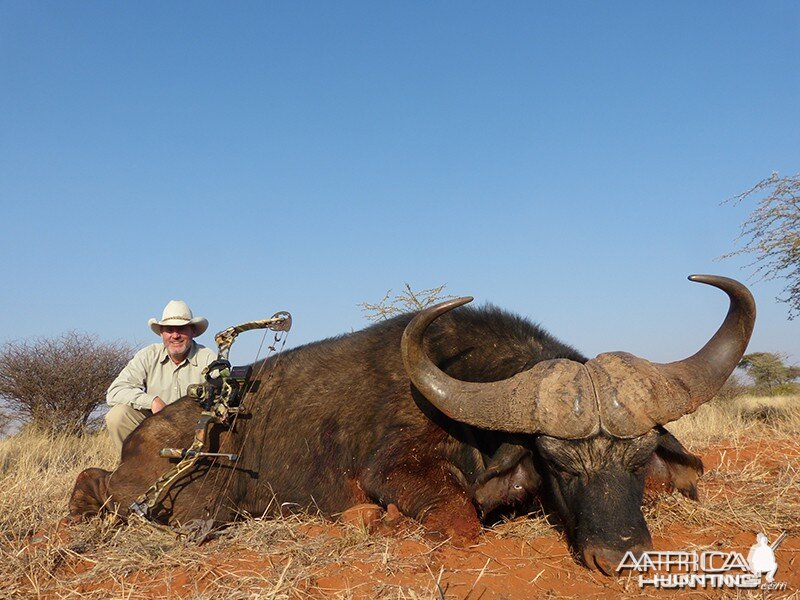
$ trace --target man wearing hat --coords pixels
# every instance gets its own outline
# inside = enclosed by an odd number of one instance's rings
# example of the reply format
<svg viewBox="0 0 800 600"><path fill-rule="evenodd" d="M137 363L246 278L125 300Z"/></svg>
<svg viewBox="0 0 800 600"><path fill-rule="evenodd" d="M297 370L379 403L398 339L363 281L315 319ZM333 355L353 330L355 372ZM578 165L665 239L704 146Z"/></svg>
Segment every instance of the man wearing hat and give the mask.
<svg viewBox="0 0 800 600"><path fill-rule="evenodd" d="M161 337L162 343L153 344L138 351L108 389L106 401L111 407L105 418L110 437L116 448L121 451L123 440L146 418L161 411L164 407L185 395L189 384L203 382L202 370L216 359L216 354L211 350L195 342L194 338L202 334L208 328L208 321L201 317L194 317L188 305L183 300L172 300L165 306L160 322L151 317L148 323L153 332Z"/></svg>

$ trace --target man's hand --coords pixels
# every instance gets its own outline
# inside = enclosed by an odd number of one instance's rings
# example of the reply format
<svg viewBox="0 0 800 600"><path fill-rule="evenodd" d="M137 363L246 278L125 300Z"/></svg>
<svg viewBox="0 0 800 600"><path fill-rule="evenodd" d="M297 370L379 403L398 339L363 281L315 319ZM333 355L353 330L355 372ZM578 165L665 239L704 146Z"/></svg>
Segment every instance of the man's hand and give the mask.
<svg viewBox="0 0 800 600"><path fill-rule="evenodd" d="M152 402L151 406L151 410L154 415L164 409L166 405L160 397L155 397Z"/></svg>

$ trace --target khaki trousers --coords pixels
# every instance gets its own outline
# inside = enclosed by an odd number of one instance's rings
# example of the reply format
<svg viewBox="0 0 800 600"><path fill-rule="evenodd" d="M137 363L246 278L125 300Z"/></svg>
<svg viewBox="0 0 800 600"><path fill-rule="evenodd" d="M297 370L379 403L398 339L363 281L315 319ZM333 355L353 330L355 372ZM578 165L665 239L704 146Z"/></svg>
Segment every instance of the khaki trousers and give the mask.
<svg viewBox="0 0 800 600"><path fill-rule="evenodd" d="M122 445L124 441L136 427L148 417L152 415L151 410L140 410L128 405L117 404L113 406L105 416L106 425L111 439L117 451L121 453Z"/></svg>

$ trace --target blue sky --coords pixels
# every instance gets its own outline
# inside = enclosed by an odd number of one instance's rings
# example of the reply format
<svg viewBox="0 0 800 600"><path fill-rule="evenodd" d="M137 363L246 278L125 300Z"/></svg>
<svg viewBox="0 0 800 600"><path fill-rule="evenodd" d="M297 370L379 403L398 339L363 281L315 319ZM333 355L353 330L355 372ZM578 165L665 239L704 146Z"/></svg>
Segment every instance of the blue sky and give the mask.
<svg viewBox="0 0 800 600"><path fill-rule="evenodd" d="M360 328L368 324L358 306L409 283L417 290L447 283L446 291L523 313L589 355L623 349L661 362L693 354L714 332L728 309L723 293L685 280L690 273L719 273L749 283L761 311L750 350L785 352L800 363L800 322L787 320L787 306L773 300L784 286L751 279L746 259L714 260L730 250L751 207L720 204L776 170L787 176L800 171L800 6L795 2L436 3L210 2L6 2L0 3L0 242L6 286L0 298L0 342L73 330L142 344L156 340L145 324L172 298L182 298L211 321L210 332L284 309L295 315L290 346ZM253 359L259 336L245 333L232 353L241 363Z"/></svg>

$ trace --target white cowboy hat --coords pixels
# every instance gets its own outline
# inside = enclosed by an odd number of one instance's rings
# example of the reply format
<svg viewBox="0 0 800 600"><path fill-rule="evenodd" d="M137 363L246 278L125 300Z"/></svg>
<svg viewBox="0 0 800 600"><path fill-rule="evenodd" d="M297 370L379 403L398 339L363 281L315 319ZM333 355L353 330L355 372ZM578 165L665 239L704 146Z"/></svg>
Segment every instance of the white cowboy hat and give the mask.
<svg viewBox="0 0 800 600"><path fill-rule="evenodd" d="M153 318L149 319L148 324L155 334L161 335L161 326L176 326L191 325L194 330L194 335L198 336L205 332L208 326L207 319L200 317L194 317L190 308L183 300L171 300L165 307L160 322Z"/></svg>

